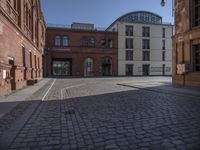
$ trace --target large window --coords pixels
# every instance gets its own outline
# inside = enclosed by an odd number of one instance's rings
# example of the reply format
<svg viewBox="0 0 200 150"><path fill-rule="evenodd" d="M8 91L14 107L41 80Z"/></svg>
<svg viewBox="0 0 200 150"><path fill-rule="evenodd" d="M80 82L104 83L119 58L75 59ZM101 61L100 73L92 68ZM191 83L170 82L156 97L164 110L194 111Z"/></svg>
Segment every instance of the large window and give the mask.
<svg viewBox="0 0 200 150"><path fill-rule="evenodd" d="M150 37L150 27L143 27L143 37Z"/></svg>
<svg viewBox="0 0 200 150"><path fill-rule="evenodd" d="M148 51L143 51L143 61L150 61L150 52Z"/></svg>
<svg viewBox="0 0 200 150"><path fill-rule="evenodd" d="M150 49L150 40L148 39L143 39L143 49Z"/></svg>
<svg viewBox="0 0 200 150"><path fill-rule="evenodd" d="M193 8L192 6L193 14L193 26L199 26L200 24L200 0L194 0L193 3Z"/></svg>
<svg viewBox="0 0 200 150"><path fill-rule="evenodd" d="M200 43L199 45L195 45L194 48L194 70L196 71L200 71Z"/></svg>
<svg viewBox="0 0 200 150"><path fill-rule="evenodd" d="M53 60L52 65L52 71L53 75L54 75L58 76L56 75L65 76L70 76L71 74L71 70L70 65L71 67L70 61L64 60Z"/></svg>
<svg viewBox="0 0 200 150"><path fill-rule="evenodd" d="M133 39L129 38L126 38L126 48L129 49L133 49Z"/></svg>
<svg viewBox="0 0 200 150"><path fill-rule="evenodd" d="M127 24L126 29L126 36L133 36L133 26L128 26Z"/></svg>
<svg viewBox="0 0 200 150"><path fill-rule="evenodd" d="M68 46L68 38L69 37L65 36L63 38L63 46Z"/></svg>
<svg viewBox="0 0 200 150"><path fill-rule="evenodd" d="M126 53L126 60L133 60L133 51L131 50L127 50Z"/></svg>
<svg viewBox="0 0 200 150"><path fill-rule="evenodd" d="M61 37L60 36L56 36L55 39L55 45L57 46L61 46Z"/></svg>

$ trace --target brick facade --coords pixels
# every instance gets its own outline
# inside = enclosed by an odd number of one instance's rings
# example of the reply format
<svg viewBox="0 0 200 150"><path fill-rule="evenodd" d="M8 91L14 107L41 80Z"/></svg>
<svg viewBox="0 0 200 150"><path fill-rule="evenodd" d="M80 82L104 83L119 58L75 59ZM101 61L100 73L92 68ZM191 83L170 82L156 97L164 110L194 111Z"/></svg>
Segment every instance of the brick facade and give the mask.
<svg viewBox="0 0 200 150"><path fill-rule="evenodd" d="M175 0L175 30L176 32L174 37L173 38L173 84L176 85L196 86L200 87L200 71L198 68L198 62L200 65L200 53L195 52L195 51L194 47L198 45L199 45L199 52L200 50L200 17L199 10L194 8L195 2L197 5L195 6L200 8L198 5L200 5L200 1L198 0ZM177 73L179 72L177 66L179 64L186 64L186 72L185 74ZM194 11L196 10L197 12Z"/></svg>
<svg viewBox="0 0 200 150"><path fill-rule="evenodd" d="M40 5L40 0L35 0L31 1L27 0L22 1L20 0L0 0L0 61L0 96L8 94L13 90L19 89L24 87L28 84L31 84L42 78L43 74L43 68L42 70L43 62L43 54L45 42L45 34L46 30L45 23L41 10Z"/></svg>
<svg viewBox="0 0 200 150"><path fill-rule="evenodd" d="M53 69L53 60L65 60L70 63L70 67L68 76L75 76L79 77L86 76L102 76L104 75L117 76L118 60L118 43L117 32L110 32L90 30L66 29L68 28L47 28L46 52L45 56L46 60L45 68L46 76L50 76L55 75ZM87 75L87 68L86 70L87 63L85 63L87 58L93 59L91 74ZM55 37L58 36L61 38L61 46L55 46ZM67 37L69 43L65 46L63 46L63 41L62 43L64 37ZM110 62L110 66L103 63L108 60L112 60ZM108 42L110 42L110 47L108 46ZM91 43L86 40L91 40ZM104 42L107 43L104 46Z"/></svg>

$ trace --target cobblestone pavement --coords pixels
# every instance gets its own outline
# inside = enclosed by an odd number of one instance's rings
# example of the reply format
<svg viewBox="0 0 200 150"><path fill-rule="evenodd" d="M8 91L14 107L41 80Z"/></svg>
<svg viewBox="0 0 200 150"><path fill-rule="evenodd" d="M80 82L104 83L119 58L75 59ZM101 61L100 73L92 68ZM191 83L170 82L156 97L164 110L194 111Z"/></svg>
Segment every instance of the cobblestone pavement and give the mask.
<svg viewBox="0 0 200 150"><path fill-rule="evenodd" d="M147 80L154 82L155 79L165 82L169 82L169 78L90 78L86 79L57 79L54 85L44 100L30 117L8 149L15 150L31 149L35 150L39 149L44 150L56 149L77 150L99 150L103 149L124 150L135 150L139 149L144 150L170 150L177 149L182 150L187 149L196 150L200 150L200 99L183 96L179 96L162 93L134 88L118 86L117 83L132 80L140 81Z"/></svg>

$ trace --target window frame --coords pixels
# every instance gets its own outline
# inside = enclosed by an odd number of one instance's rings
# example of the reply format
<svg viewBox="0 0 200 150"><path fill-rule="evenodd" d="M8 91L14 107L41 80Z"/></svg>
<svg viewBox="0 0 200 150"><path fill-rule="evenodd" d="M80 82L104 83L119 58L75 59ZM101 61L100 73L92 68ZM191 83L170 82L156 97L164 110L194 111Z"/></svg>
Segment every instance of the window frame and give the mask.
<svg viewBox="0 0 200 150"><path fill-rule="evenodd" d="M54 38L54 45L57 46L61 46L61 39L62 39L60 35L56 35ZM59 44L57 44L58 41L57 40L59 40ZM60 39L58 39L58 38L59 38Z"/></svg>
<svg viewBox="0 0 200 150"><path fill-rule="evenodd" d="M125 26L125 34L126 36L133 36L133 32L134 32L134 26L131 25L127 25ZM130 30L130 29L132 29ZM132 30L132 31L131 30Z"/></svg>
<svg viewBox="0 0 200 150"><path fill-rule="evenodd" d="M150 61L150 51L143 51L143 61ZM147 54L147 55L144 54L148 53Z"/></svg>
<svg viewBox="0 0 200 150"><path fill-rule="evenodd" d="M142 28L142 36L145 37L150 37L150 27L144 26Z"/></svg>
<svg viewBox="0 0 200 150"><path fill-rule="evenodd" d="M125 41L125 48L128 49L133 49L134 47L134 39L132 38L126 38Z"/></svg>
<svg viewBox="0 0 200 150"><path fill-rule="evenodd" d="M133 50L126 50L126 61L133 61L134 54Z"/></svg>
<svg viewBox="0 0 200 150"><path fill-rule="evenodd" d="M65 47L69 46L69 40L68 36L64 35L66 36L63 36L62 41L62 45ZM66 41L67 44L65 44Z"/></svg>

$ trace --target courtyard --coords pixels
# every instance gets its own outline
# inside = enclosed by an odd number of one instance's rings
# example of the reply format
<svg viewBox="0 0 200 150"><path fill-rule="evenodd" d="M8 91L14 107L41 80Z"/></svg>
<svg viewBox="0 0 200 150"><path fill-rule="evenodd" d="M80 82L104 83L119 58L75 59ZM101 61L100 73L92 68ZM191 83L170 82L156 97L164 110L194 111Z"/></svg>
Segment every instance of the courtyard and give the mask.
<svg viewBox="0 0 200 150"><path fill-rule="evenodd" d="M105 149L122 150L147 149L151 150L180 149L180 150L189 149L196 150L200 148L200 101L198 89L191 89L171 87L171 77L117 77L115 78L76 78L42 79L47 81L40 89L33 93L27 100L21 101L17 101L17 104L11 110L0 117L0 145L1 149L19 150L26 149L47 149L64 149L68 150L83 149L87 150L92 149L96 150ZM15 100L8 102L4 102L2 97L0 105L7 107L13 103L16 103Z"/></svg>

